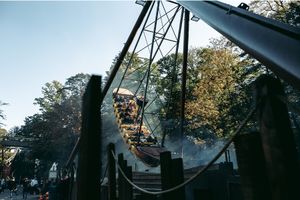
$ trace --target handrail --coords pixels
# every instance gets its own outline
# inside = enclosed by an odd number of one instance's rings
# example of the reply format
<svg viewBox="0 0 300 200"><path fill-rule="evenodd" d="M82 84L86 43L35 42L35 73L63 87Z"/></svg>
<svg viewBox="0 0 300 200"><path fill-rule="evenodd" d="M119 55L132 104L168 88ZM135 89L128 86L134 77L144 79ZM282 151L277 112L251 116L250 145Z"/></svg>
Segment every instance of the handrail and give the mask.
<svg viewBox="0 0 300 200"><path fill-rule="evenodd" d="M65 168L68 168L66 169L70 168L71 164L74 159L77 152L78 152L80 140L80 136L77 140L77 141L74 146L68 159L65 165Z"/></svg>

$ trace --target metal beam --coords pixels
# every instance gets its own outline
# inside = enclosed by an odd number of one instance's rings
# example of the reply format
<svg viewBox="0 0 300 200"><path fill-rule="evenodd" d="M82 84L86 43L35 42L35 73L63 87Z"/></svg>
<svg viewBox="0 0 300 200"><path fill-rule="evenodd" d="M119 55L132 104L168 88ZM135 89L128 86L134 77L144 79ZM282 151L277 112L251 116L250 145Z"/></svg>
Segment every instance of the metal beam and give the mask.
<svg viewBox="0 0 300 200"><path fill-rule="evenodd" d="M269 68L279 76L294 86L300 89L300 58L299 54L300 50L300 29L280 22L257 15L242 9L231 6L227 4L215 1L177 1L184 7L200 18L205 22L230 40Z"/></svg>
<svg viewBox="0 0 300 200"><path fill-rule="evenodd" d="M0 140L0 145L4 147L16 147L31 148L33 146L32 143L28 142L21 141L15 140L2 140L1 142Z"/></svg>
<svg viewBox="0 0 300 200"><path fill-rule="evenodd" d="M182 76L181 95L181 108L180 124L181 150L181 158L183 158L183 141L184 131L185 111L186 91L187 70L188 55L188 51L189 33L189 11L187 10L185 10L184 17L185 15L184 22L184 32L183 51L183 55L182 72Z"/></svg>
<svg viewBox="0 0 300 200"><path fill-rule="evenodd" d="M106 95L114 79L117 72L123 61L124 57L125 57L132 42L139 28L143 21L145 16L149 9L152 2L153 1L146 1L146 3L143 8L132 30L121 52L115 65L110 73L110 74L102 91L102 95L100 101L102 103L104 98Z"/></svg>

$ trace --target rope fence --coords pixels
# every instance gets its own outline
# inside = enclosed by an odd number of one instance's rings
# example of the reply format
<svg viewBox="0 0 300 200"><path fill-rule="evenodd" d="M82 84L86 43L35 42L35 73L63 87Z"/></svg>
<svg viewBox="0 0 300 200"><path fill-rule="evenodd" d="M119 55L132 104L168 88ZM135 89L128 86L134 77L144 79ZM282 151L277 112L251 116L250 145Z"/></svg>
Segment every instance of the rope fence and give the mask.
<svg viewBox="0 0 300 200"><path fill-rule="evenodd" d="M257 109L259 102L258 104L252 108L246 117L242 122L234 133L232 137L224 146L219 152L205 167L201 169L194 175L187 180L180 184L172 188L166 190L160 191L153 191L147 190L138 186L129 179L124 172L119 164L116 156L112 150L111 152L117 164L117 166L125 180L132 186L138 190L147 194L154 195L158 195L167 193L172 192L186 185L191 182L195 179L202 174L207 171L208 168L212 166L212 164L220 158L220 157L227 149L233 141L234 139L241 131L253 115Z"/></svg>
<svg viewBox="0 0 300 200"><path fill-rule="evenodd" d="M104 173L100 182L100 184L101 186L106 176L108 169L108 164L107 162L106 167Z"/></svg>

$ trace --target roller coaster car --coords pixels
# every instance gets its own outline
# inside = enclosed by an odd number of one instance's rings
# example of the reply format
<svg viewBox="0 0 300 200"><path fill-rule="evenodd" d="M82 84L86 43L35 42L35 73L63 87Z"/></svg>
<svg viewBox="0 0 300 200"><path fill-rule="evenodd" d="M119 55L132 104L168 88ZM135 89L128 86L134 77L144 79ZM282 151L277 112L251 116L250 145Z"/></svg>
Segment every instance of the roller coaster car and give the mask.
<svg viewBox="0 0 300 200"><path fill-rule="evenodd" d="M167 150L159 146L156 138L152 136L148 128L144 125L140 126L140 120L136 119L138 107L143 106L143 102L146 106L147 102L146 100L145 103L143 97L141 96L135 98L132 92L124 88L115 88L113 91L113 96L114 104L113 102L114 111L119 128L122 136L124 140L129 146L130 151L134 153L143 163L151 167L155 167L159 165L160 161L159 160L160 153Z"/></svg>
<svg viewBox="0 0 300 200"><path fill-rule="evenodd" d="M136 102L138 106L142 107L143 105L144 100L145 102L145 105L149 102L147 100L145 101L144 98L143 96L139 96L137 97L136 98Z"/></svg>

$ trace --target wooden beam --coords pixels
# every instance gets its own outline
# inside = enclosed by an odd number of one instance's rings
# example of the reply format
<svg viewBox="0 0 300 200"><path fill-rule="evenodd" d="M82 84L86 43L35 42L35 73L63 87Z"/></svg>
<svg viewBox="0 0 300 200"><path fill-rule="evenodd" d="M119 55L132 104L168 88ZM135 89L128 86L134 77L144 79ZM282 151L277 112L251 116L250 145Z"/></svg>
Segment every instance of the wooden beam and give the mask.
<svg viewBox="0 0 300 200"><path fill-rule="evenodd" d="M77 196L78 200L96 199L98 200L101 198L100 193L101 165L100 167L101 159L101 112L100 114L101 106L100 102L101 96L101 76L92 76L89 82L83 98L82 117L82 122L81 137L79 145L78 168L77 174L78 179Z"/></svg>
<svg viewBox="0 0 300 200"><path fill-rule="evenodd" d="M258 111L260 132L261 132L261 138L263 146L263 150L266 162L266 167L269 180L271 186L272 200L300 199L299 194L299 167L294 139L289 118L287 107L278 97L280 96L284 96L284 91L279 79L266 75L259 78L256 82L256 91L257 101L260 102Z"/></svg>

